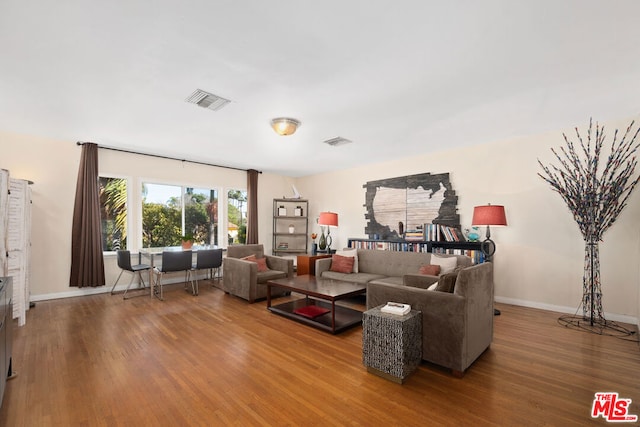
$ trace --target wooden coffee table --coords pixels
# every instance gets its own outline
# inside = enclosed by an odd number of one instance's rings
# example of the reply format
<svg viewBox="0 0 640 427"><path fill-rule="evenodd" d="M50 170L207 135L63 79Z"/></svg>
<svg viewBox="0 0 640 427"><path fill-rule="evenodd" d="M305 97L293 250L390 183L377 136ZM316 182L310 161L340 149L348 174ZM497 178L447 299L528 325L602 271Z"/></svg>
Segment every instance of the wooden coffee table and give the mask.
<svg viewBox="0 0 640 427"><path fill-rule="evenodd" d="M366 285L318 277L310 275L303 275L290 278L273 280L266 282L267 288L267 308L272 312L334 334L341 332L362 322L362 312L357 310L334 304L339 300L366 293ZM271 287L278 287L305 295L305 298L287 302L273 306L271 304ZM311 306L311 310L326 311L326 313L317 315L311 314L304 315L296 314L296 310L311 311L306 309Z"/></svg>

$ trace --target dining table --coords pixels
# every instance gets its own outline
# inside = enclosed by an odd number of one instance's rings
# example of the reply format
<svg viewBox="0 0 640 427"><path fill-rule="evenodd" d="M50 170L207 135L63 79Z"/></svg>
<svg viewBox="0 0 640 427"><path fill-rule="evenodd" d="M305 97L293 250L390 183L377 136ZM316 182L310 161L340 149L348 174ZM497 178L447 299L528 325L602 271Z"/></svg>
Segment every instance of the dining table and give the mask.
<svg viewBox="0 0 640 427"><path fill-rule="evenodd" d="M175 246L155 247L141 248L139 251L139 264L141 264L143 258L148 259L148 265L150 265L149 273L150 295L153 298L153 278L155 265L158 259L161 261L163 252L168 251L177 251L190 250L194 254L201 250L215 249L220 248L216 245L194 245L188 249L183 249L182 246Z"/></svg>

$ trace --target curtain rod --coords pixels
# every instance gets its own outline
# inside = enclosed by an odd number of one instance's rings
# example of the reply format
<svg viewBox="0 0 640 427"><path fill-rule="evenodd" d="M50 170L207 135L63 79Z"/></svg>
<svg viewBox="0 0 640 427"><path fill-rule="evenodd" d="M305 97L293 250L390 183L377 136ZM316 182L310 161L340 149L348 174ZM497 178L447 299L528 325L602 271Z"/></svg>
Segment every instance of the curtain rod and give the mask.
<svg viewBox="0 0 640 427"><path fill-rule="evenodd" d="M242 171L248 171L247 169L237 168L236 167L220 165L197 161L177 158L166 156L154 154L139 152L100 145L96 144L98 148L103 149L126 153L147 156L159 158L164 159L186 162L208 166L223 168ZM86 142L77 141L78 146L84 145ZM262 171L256 171L260 174L262 174Z"/></svg>

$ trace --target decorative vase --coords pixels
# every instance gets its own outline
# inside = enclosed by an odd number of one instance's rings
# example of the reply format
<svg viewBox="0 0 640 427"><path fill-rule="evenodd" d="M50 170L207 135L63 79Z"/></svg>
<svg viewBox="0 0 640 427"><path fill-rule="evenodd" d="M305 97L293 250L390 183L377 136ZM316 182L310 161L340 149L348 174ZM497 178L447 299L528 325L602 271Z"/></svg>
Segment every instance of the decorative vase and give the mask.
<svg viewBox="0 0 640 427"><path fill-rule="evenodd" d="M193 245L193 241L189 240L185 241L182 241L182 245L181 243L182 249L186 250L191 249Z"/></svg>
<svg viewBox="0 0 640 427"><path fill-rule="evenodd" d="M480 238L480 235L478 227L472 227L472 229L471 230L467 229L467 237L468 241L473 242L478 242Z"/></svg>
<svg viewBox="0 0 640 427"><path fill-rule="evenodd" d="M289 225L288 230L290 234L293 234L295 232L295 228L294 225Z"/></svg>
<svg viewBox="0 0 640 427"><path fill-rule="evenodd" d="M322 228L321 231L321 235L319 241L318 248L323 251L325 250L327 246L326 237L324 233L324 228Z"/></svg>
<svg viewBox="0 0 640 427"><path fill-rule="evenodd" d="M317 253L318 248L318 244L314 242L313 244L312 242L312 255L316 255Z"/></svg>

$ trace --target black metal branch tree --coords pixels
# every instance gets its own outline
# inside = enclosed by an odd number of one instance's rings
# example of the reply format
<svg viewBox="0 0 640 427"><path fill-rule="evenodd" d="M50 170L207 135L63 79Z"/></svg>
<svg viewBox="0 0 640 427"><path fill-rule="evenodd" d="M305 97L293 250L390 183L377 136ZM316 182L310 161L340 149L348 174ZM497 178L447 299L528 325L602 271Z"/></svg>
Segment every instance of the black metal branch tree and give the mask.
<svg viewBox="0 0 640 427"><path fill-rule="evenodd" d="M543 172L537 174L543 179L560 195L567 205L579 227L585 242L585 265L583 279L582 320L588 320L591 326L607 327L607 322L603 315L599 257L599 244L605 231L612 226L625 206L640 177L634 177L635 169L637 163L635 153L640 145L635 143L636 138L640 132L640 128L633 132L634 120L628 127L622 138L618 140L618 130L615 131L610 153L605 161L601 162L601 153L605 137L604 126L595 125L595 135L591 119L585 143L577 127L576 134L579 143L578 147L563 134L567 146L560 148L562 156L555 150L551 149L561 165L545 166L538 160Z"/></svg>

